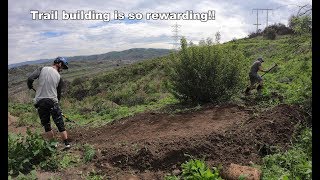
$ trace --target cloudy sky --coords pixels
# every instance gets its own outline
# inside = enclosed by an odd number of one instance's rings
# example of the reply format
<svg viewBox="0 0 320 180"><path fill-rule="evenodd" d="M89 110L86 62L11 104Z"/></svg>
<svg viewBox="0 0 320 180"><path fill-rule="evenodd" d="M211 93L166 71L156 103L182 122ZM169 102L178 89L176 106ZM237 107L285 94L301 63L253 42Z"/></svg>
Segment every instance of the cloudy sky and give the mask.
<svg viewBox="0 0 320 180"><path fill-rule="evenodd" d="M173 48L173 37L172 26L176 23L180 25L179 31L179 35L186 37L188 41L192 41L197 44L201 40L210 37L214 39L215 32L220 31L221 35L221 41L224 42L245 37L251 32L256 31L256 11L251 10L255 8L269 8L274 10L269 12L269 24L278 23L282 23L287 25L289 16L298 12L298 5L312 4L312 0L248 0L244 1L234 0L190 0L186 1L180 0L176 1L168 0L115 0L111 1L101 0L41 0L8 0L8 64L40 59L50 59L59 56L70 56L100 54L112 51L118 51L133 48L164 48L168 49ZM211 10L215 10L215 20L209 20L205 22L198 20L146 20L146 13L183 13L190 9L195 13L200 13L207 12ZM92 20L62 20L62 14L63 9L68 13L75 13L79 10L86 12L93 10L97 13L102 13L109 14L109 21L104 21L100 19ZM56 9L58 13L58 20L45 20L41 19L32 20L32 16L31 11L35 10L45 13ZM259 22L262 29L266 26L266 22L267 10L259 13ZM128 20L128 13L141 13L144 17L140 20ZM114 20L114 10L124 13L126 19L120 20Z"/></svg>

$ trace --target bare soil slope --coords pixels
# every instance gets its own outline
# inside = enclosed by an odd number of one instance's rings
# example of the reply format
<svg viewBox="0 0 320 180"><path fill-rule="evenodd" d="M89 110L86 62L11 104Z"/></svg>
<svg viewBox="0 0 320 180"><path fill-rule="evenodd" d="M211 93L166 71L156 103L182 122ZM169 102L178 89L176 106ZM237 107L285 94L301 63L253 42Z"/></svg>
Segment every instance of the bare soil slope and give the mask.
<svg viewBox="0 0 320 180"><path fill-rule="evenodd" d="M138 179L162 179L168 173L180 169L180 164L191 158L188 155L198 158L204 158L209 165L214 166L221 164L224 166L234 163L242 165L249 165L251 162L259 164L263 156L272 152L276 147L285 148L289 145L297 123L303 119L298 107L286 105L280 105L274 108L258 113L248 109L234 105L225 105L223 106L207 107L199 111L176 114L156 113L144 113L119 120L102 127L94 128L77 128L70 130L70 137L74 143L81 144L88 143L94 146L98 152L93 163L96 168L106 173L112 179L127 179L128 175Z"/></svg>

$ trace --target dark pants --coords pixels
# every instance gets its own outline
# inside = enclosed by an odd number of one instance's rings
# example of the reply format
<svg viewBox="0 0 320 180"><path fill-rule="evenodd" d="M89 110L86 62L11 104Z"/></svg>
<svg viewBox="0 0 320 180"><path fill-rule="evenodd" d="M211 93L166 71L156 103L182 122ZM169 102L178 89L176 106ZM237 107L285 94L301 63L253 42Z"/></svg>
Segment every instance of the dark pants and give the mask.
<svg viewBox="0 0 320 180"><path fill-rule="evenodd" d="M249 77L251 86L254 86L256 82L257 83L260 83L262 81L262 77L261 76L257 74L253 74L249 73Z"/></svg>
<svg viewBox="0 0 320 180"><path fill-rule="evenodd" d="M39 100L35 106L37 108L41 123L45 130L45 132L51 131L52 129L51 130L50 116L51 116L59 131L60 132L66 131L65 130L64 123L61 110L59 107L58 103L57 103L52 100L48 98L44 98L44 99Z"/></svg>

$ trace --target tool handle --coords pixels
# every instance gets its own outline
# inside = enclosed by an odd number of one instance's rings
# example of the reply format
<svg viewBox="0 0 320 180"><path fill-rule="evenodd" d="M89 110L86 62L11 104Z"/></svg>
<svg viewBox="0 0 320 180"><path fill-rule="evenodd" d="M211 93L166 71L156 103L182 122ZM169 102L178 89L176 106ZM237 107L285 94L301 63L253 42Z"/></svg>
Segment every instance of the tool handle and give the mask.
<svg viewBox="0 0 320 180"><path fill-rule="evenodd" d="M276 63L275 65L265 72L261 77L262 77L270 71L275 67L278 65Z"/></svg>
<svg viewBox="0 0 320 180"><path fill-rule="evenodd" d="M66 120L70 122L74 122L75 121L71 120L62 113L62 115Z"/></svg>

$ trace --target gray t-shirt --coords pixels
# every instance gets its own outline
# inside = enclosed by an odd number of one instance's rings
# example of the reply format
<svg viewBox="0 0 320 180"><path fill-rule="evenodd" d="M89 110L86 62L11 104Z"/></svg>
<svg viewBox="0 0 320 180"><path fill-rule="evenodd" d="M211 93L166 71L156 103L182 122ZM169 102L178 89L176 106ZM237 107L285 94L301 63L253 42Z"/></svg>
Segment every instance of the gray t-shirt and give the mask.
<svg viewBox="0 0 320 180"><path fill-rule="evenodd" d="M260 66L261 66L261 62L258 60L256 61L255 61L251 67L249 74L254 75L256 75L258 71Z"/></svg>
<svg viewBox="0 0 320 180"><path fill-rule="evenodd" d="M39 68L32 73L29 77L27 82L32 84L32 83L35 79L39 78L39 81L34 100L34 103L36 103L41 99L45 98L49 98L56 102L60 99L61 87L62 83L59 72L55 69L52 67L42 67L44 68Z"/></svg>

